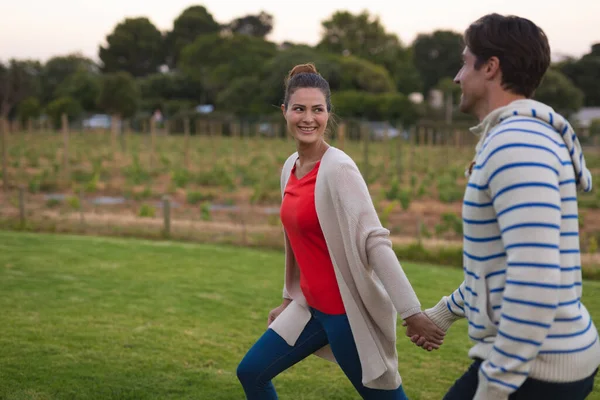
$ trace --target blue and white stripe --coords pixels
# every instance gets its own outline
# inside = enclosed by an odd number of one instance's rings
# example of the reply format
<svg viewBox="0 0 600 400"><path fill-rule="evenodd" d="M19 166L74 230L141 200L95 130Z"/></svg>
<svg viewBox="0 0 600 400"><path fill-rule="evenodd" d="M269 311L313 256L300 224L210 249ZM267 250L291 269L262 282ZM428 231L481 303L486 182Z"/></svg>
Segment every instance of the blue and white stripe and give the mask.
<svg viewBox="0 0 600 400"><path fill-rule="evenodd" d="M534 370L537 378L555 378L555 371L564 368L564 376L574 376L600 363L600 348L597 331L585 307L581 304L582 282L578 219L577 190L588 191L592 188L591 174L586 168L581 147L571 127L563 118L547 108L514 110L500 118L501 122L492 129L479 147L475 165L465 192L463 207L464 255L464 282L452 295L445 298L447 308L453 315L467 318L470 338L476 343L470 353L486 359L480 371L489 383L509 392L515 391ZM552 369L545 377L544 367Z"/></svg>

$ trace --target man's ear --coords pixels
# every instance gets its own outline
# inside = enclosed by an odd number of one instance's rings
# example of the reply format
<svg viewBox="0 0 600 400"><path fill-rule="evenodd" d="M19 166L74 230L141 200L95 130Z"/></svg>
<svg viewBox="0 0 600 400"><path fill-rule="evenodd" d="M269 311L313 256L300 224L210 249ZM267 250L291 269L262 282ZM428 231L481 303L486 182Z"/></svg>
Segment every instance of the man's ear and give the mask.
<svg viewBox="0 0 600 400"><path fill-rule="evenodd" d="M283 114L285 115L285 105L283 104L281 104L281 109Z"/></svg>
<svg viewBox="0 0 600 400"><path fill-rule="evenodd" d="M501 73L500 64L500 60L495 56L489 58L483 67L484 73L486 78L492 80L490 79L494 79L497 75Z"/></svg>

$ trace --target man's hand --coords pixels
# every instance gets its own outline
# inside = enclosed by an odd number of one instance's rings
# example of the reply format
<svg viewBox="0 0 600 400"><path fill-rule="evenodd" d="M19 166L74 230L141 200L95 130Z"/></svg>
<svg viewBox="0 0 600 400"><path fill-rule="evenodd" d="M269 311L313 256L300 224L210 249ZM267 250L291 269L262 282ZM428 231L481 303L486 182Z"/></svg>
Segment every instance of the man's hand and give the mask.
<svg viewBox="0 0 600 400"><path fill-rule="evenodd" d="M285 309L291 302L292 301L288 299L284 299L281 305L270 311L268 315L268 319L267 328Z"/></svg>
<svg viewBox="0 0 600 400"><path fill-rule="evenodd" d="M441 329L423 313L418 313L404 320L402 324L403 326L407 327L406 336L411 338L411 341L418 346L430 351L434 349L438 349L443 343L443 339L446 333Z"/></svg>

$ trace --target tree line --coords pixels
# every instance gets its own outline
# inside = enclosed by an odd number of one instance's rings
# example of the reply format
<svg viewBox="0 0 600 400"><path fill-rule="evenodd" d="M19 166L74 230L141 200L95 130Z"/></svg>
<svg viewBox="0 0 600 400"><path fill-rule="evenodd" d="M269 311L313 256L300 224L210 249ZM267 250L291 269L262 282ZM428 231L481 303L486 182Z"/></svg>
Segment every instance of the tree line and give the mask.
<svg viewBox="0 0 600 400"><path fill-rule="evenodd" d="M106 44L99 46L98 63L79 54L58 55L45 62L13 59L0 63L0 114L5 118L24 121L46 114L57 126L63 113L73 120L94 113L108 113L122 118L145 117L159 109L168 119L194 114L195 107L202 104L213 105L215 115L251 118L277 113L283 96L283 80L290 68L299 63L314 62L331 86L335 114L342 117L411 122L418 118L442 119L445 112L409 101L410 93L422 93L426 99L432 88L441 90L445 98L456 103L461 90L451 81L461 66L461 53L464 45L461 33L445 30L419 34L411 44L405 44L394 34L387 31L378 18L365 11L356 14L339 10L322 23L323 32L319 42L313 46L301 43L276 43L266 39L275 24L273 16L265 12L239 17L225 23L219 23L203 5L187 7L174 21L172 29L162 33L147 17L124 18L105 38ZM553 63L535 97L567 115L584 106L600 106L600 42L581 58L569 58Z"/></svg>

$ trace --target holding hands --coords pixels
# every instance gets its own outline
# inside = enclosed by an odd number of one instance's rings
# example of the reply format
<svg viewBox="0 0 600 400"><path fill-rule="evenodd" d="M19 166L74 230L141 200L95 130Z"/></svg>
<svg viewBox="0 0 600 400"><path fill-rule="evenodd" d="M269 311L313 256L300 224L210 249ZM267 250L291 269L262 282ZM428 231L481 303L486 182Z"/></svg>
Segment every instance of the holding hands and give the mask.
<svg viewBox="0 0 600 400"><path fill-rule="evenodd" d="M406 336L411 338L411 341L420 347L428 351L439 348L443 343L443 339L446 333L436 325L426 314L421 312L406 318L401 325L407 327Z"/></svg>

